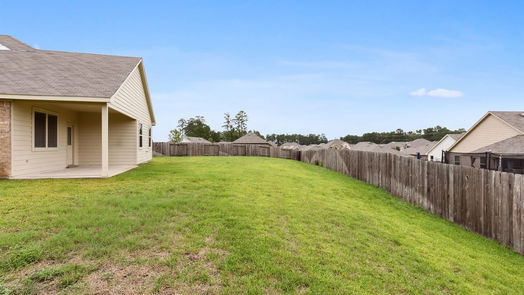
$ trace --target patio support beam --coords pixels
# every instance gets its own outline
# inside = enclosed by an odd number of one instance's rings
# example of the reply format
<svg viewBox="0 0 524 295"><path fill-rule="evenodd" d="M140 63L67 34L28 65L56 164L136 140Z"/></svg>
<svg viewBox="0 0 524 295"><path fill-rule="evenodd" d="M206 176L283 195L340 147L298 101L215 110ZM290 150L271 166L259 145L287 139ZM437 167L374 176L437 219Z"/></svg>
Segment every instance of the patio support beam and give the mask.
<svg viewBox="0 0 524 295"><path fill-rule="evenodd" d="M109 153L108 149L109 131L108 105L104 104L101 108L101 177L109 177Z"/></svg>

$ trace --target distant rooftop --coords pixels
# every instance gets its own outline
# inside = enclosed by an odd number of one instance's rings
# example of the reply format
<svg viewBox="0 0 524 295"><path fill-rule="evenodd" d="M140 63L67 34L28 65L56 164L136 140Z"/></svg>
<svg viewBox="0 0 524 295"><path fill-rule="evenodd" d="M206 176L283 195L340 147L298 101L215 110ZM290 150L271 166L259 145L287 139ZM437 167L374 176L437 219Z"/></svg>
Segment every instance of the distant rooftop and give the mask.
<svg viewBox="0 0 524 295"><path fill-rule="evenodd" d="M269 143L254 133L250 132L245 135L241 137L234 141L233 142L233 143L244 144L264 144L268 145Z"/></svg>

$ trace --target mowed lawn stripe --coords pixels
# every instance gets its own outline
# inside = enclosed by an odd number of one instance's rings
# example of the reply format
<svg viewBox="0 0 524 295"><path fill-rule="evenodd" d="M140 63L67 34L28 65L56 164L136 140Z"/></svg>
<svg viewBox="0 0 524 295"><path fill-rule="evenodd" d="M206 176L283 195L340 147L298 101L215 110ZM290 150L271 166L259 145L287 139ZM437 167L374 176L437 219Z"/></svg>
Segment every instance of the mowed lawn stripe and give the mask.
<svg viewBox="0 0 524 295"><path fill-rule="evenodd" d="M323 168L291 160L248 157L193 157L189 158L158 158L131 171L109 179L71 180L0 181L0 290L14 294L63 293L87 294L103 290L118 294L169 292L188 293L286 293L441 294L478 294L487 293L518 294L524 287L524 258L508 249L399 200L380 189Z"/></svg>

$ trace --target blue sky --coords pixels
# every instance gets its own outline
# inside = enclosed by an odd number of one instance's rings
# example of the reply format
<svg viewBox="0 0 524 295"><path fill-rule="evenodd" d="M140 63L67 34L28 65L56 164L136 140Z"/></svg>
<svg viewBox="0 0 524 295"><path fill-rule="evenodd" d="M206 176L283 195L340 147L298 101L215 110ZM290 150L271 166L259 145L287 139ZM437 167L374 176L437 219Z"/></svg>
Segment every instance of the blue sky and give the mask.
<svg viewBox="0 0 524 295"><path fill-rule="evenodd" d="M389 131L398 128L413 130L440 124L451 128L469 127L488 110L524 110L524 2L520 1L168 1L164 2L146 1L1 1L0 34L9 34L31 45L44 49L138 56L143 56L158 123L154 135L155 140L165 140L179 118L203 114L213 129L221 129L223 113L244 110L249 114L248 127L265 133L324 133L330 138L372 131Z"/></svg>

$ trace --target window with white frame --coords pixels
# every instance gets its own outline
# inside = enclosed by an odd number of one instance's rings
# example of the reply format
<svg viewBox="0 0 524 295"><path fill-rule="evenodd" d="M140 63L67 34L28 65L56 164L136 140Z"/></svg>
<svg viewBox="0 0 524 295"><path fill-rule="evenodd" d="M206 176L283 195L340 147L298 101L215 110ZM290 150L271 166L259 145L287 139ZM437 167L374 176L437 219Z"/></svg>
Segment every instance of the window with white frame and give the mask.
<svg viewBox="0 0 524 295"><path fill-rule="evenodd" d="M153 146L152 145L152 128L150 127L148 131L149 147Z"/></svg>
<svg viewBox="0 0 524 295"><path fill-rule="evenodd" d="M142 123L139 123L138 127L139 131L138 129L139 135L139 143L138 143L140 148L144 147L143 146L143 127Z"/></svg>
<svg viewBox="0 0 524 295"><path fill-rule="evenodd" d="M58 148L58 118L56 115L47 113L42 111L34 111L33 118L33 131L34 137L33 144L34 148L42 149L51 148Z"/></svg>

